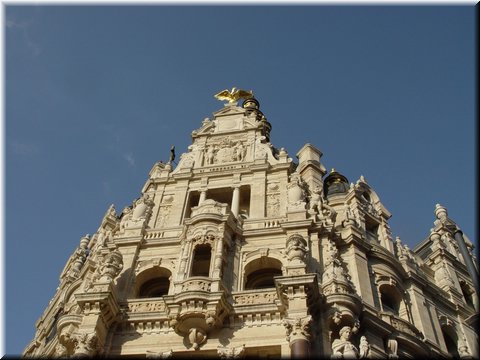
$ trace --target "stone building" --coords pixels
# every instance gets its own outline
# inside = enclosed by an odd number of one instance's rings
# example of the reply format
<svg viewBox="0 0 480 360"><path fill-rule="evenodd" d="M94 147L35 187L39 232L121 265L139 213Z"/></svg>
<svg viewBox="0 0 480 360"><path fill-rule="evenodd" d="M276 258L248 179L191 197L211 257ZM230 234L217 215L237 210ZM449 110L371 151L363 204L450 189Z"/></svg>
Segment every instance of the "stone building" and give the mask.
<svg viewBox="0 0 480 360"><path fill-rule="evenodd" d="M271 127L251 93L234 89L216 94L216 98L229 101L192 132L192 143L173 167L174 153L168 163L157 162L151 170L139 198L119 212L112 205L106 212L95 235L83 237L62 271L57 292L36 325L36 336L24 351L24 356L70 357L113 356L156 358L204 357L239 358L247 356L273 357L378 358L446 357L469 358L478 357L478 338L474 326L479 306L475 286L456 238L458 228L442 206L436 205L430 236L411 250L398 237L393 240L388 222L391 215L362 175L354 184L337 171L327 172L321 161L322 151L307 143L296 154L297 162L282 148L274 147L270 139ZM469 256L474 259L471 241L465 239Z"/></svg>

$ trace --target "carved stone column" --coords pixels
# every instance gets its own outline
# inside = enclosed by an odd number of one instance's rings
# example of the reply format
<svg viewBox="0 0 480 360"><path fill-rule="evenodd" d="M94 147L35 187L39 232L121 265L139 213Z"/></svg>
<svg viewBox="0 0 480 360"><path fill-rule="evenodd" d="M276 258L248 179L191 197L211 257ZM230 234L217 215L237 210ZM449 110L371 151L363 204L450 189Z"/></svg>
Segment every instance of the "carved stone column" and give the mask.
<svg viewBox="0 0 480 360"><path fill-rule="evenodd" d="M88 358L93 357L96 353L98 338L95 333L79 333L74 335L75 347L74 352L71 358Z"/></svg>
<svg viewBox="0 0 480 360"><path fill-rule="evenodd" d="M287 340L289 343L291 350L291 358L306 358L310 356L310 340L311 336L310 331L310 324L312 320L311 314L307 316L293 319L286 318L284 321L284 324L287 330Z"/></svg>
<svg viewBox="0 0 480 360"><path fill-rule="evenodd" d="M191 251L192 241L191 239L187 239L184 243L181 251L180 264L179 270L178 272L178 276L177 280L180 281L185 279L186 278L187 266L188 259L190 256Z"/></svg>
<svg viewBox="0 0 480 360"><path fill-rule="evenodd" d="M240 194L240 190L239 186L235 186L233 189L232 202L231 210L234 216L237 217L239 213Z"/></svg>
<svg viewBox="0 0 480 360"><path fill-rule="evenodd" d="M219 237L217 240L216 247L214 265L213 278L219 278L221 275L221 271L223 256L223 239Z"/></svg>
<svg viewBox="0 0 480 360"><path fill-rule="evenodd" d="M203 190L200 192L200 196L198 206L200 206L206 199L207 190Z"/></svg>
<svg viewBox="0 0 480 360"><path fill-rule="evenodd" d="M292 358L305 358L310 356L311 348L312 331L311 327L312 321L312 314L317 313L318 295L318 282L315 274L304 274L306 275L284 276L275 278L277 293L281 302L286 308L286 316L283 323L287 331L287 340L289 343Z"/></svg>

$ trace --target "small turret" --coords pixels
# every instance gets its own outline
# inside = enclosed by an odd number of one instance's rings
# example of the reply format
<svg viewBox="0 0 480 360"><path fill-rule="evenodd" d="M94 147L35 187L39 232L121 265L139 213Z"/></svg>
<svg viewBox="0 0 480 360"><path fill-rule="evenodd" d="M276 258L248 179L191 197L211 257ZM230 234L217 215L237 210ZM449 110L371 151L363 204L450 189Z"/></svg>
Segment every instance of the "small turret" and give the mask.
<svg viewBox="0 0 480 360"><path fill-rule="evenodd" d="M349 183L347 178L341 174L337 172L333 167L330 173L324 180L324 194L327 198L333 195L338 194L342 194L347 192L349 188Z"/></svg>

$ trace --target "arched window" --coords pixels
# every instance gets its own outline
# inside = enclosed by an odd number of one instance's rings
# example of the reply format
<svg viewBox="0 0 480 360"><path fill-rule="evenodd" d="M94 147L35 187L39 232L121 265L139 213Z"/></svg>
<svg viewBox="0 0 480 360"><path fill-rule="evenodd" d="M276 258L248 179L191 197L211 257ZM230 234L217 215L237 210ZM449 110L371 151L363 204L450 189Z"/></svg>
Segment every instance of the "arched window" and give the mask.
<svg viewBox="0 0 480 360"><path fill-rule="evenodd" d="M143 284L140 288L139 293L139 297L141 298L160 297L168 294L170 283L169 279L165 277L160 277L158 278L150 279Z"/></svg>
<svg viewBox="0 0 480 360"><path fill-rule="evenodd" d="M145 298L160 297L168 294L170 285L171 272L167 269L160 267L155 267L146 270L137 275L136 279L135 296L138 298Z"/></svg>
<svg viewBox="0 0 480 360"><path fill-rule="evenodd" d="M399 303L394 295L389 291L385 291L385 289L380 293L383 311L386 312L391 313L398 316L399 314Z"/></svg>
<svg viewBox="0 0 480 360"><path fill-rule="evenodd" d="M383 311L400 317L406 320L409 320L408 310L405 302L400 292L396 286L388 284L382 284L379 289L379 295Z"/></svg>
<svg viewBox="0 0 480 360"><path fill-rule="evenodd" d="M442 334L447 348L447 352L454 358L458 359L460 358L457 347L458 338L454 330L451 326L443 326L441 327L442 331Z"/></svg>
<svg viewBox="0 0 480 360"><path fill-rule="evenodd" d="M262 257L259 259L254 260L245 266L245 290L261 289L268 288L275 288L274 276L282 276L282 265L280 261L272 258L266 257Z"/></svg>
<svg viewBox="0 0 480 360"><path fill-rule="evenodd" d="M210 273L211 251L211 246L208 244L202 244L196 246L194 250L192 265L191 276L203 276L208 277Z"/></svg>

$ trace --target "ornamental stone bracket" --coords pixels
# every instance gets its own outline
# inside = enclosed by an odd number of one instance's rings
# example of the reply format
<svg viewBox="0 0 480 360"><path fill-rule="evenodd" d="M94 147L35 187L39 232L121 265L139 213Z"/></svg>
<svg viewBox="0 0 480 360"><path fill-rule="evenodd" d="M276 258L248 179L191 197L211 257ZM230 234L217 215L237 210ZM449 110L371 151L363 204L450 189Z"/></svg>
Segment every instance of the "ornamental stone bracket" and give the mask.
<svg viewBox="0 0 480 360"><path fill-rule="evenodd" d="M221 327L226 316L233 312L231 304L226 299L224 292L209 292L202 289L195 290L191 289L179 294L164 296L166 306L170 319L170 324L178 335L185 337L186 341L191 344L194 350L198 350L208 339L208 335L213 329Z"/></svg>
<svg viewBox="0 0 480 360"><path fill-rule="evenodd" d="M95 356L98 349L102 349L109 329L113 322L117 320L121 313L117 298L116 298L112 283L108 281L102 290L96 288L94 292L80 293L75 295L77 303L81 309L82 315L82 322L79 327L77 332L72 334L75 344L74 355L78 353L78 357ZM96 334L95 345L94 347L91 339L87 338L82 334Z"/></svg>

